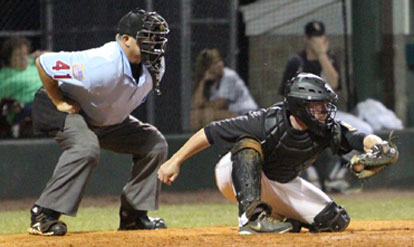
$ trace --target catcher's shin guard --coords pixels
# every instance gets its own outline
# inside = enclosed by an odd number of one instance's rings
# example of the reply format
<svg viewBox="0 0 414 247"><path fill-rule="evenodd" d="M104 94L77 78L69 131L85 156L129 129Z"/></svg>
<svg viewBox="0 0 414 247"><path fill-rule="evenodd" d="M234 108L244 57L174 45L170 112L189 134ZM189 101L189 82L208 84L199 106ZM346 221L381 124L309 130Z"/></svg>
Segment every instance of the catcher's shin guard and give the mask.
<svg viewBox="0 0 414 247"><path fill-rule="evenodd" d="M260 201L261 195L261 176L262 156L260 143L253 139L246 138L239 141L232 150L232 179L239 207L239 216L241 216L247 209L252 202Z"/></svg>
<svg viewBox="0 0 414 247"><path fill-rule="evenodd" d="M336 203L332 201L314 218L314 222L309 228L311 232L337 232L344 231L350 222L350 217L342 206L337 205Z"/></svg>

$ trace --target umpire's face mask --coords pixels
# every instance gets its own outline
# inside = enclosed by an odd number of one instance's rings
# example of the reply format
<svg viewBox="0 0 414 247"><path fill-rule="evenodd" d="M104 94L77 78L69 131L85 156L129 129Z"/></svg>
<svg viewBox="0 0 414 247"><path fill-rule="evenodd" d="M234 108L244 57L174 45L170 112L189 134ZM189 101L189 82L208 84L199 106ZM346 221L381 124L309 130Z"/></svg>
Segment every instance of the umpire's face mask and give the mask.
<svg viewBox="0 0 414 247"><path fill-rule="evenodd" d="M166 44L168 40L165 38L161 38L156 35L150 35L150 36L145 38L145 39L140 38L140 40L138 40L141 50L142 60L144 64L157 70L157 66L159 62L164 55L165 54Z"/></svg>
<svg viewBox="0 0 414 247"><path fill-rule="evenodd" d="M151 69L157 71L161 58L164 56L168 40L166 36L169 32L168 24L161 16L154 12L149 12L146 16L144 21L142 30L138 31L136 37L138 43L141 49L143 63Z"/></svg>

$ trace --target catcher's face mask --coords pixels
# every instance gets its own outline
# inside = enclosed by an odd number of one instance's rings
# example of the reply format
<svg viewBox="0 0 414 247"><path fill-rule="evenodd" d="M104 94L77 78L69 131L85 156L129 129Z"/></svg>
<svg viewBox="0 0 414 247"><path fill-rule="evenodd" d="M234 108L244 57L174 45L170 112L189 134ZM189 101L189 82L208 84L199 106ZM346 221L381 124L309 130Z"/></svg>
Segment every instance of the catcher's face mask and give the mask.
<svg viewBox="0 0 414 247"><path fill-rule="evenodd" d="M322 124L326 124L328 119L333 119L336 112L336 106L328 102L310 102L306 104L308 114L315 120L313 121L317 121Z"/></svg>
<svg viewBox="0 0 414 247"><path fill-rule="evenodd" d="M141 14L143 15L143 25L141 30L137 32L136 37L137 42L140 46L143 62L147 66L158 72L159 68L161 59L164 55L166 47L168 40L166 36L169 32L168 24L165 19L155 12L146 12L142 10Z"/></svg>
<svg viewBox="0 0 414 247"><path fill-rule="evenodd" d="M309 129L317 135L324 136L329 132L333 124L336 111L336 106L333 104L337 101L337 96L325 81L321 78L312 74L301 73L290 81L288 85L289 89L286 99L289 111L307 125Z"/></svg>

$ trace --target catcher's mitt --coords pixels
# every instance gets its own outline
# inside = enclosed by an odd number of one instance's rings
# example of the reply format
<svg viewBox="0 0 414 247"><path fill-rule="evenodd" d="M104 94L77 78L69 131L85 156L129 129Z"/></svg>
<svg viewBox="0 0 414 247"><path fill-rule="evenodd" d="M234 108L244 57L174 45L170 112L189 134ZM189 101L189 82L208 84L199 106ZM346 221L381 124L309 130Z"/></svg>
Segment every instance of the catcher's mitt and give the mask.
<svg viewBox="0 0 414 247"><path fill-rule="evenodd" d="M349 163L351 170L357 177L361 179L370 177L378 173L388 166L395 163L397 161L399 154L397 146L390 141L385 141L376 144L371 148L371 152L361 154L353 156Z"/></svg>

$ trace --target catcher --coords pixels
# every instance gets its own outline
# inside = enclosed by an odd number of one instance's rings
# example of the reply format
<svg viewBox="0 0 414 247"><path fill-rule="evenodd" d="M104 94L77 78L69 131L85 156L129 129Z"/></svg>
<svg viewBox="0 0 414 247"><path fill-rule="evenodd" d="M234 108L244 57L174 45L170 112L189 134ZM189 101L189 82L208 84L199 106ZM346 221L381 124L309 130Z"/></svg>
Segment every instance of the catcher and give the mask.
<svg viewBox="0 0 414 247"><path fill-rule="evenodd" d="M188 158L211 145L215 145L222 157L216 166L215 171L217 185L222 194L228 199L238 203L239 213L239 234L246 234L270 232L276 233L299 232L302 227L308 228L311 232L336 232L345 230L351 219L344 208L338 205L325 193L310 183L299 177L299 173L311 165L324 149L331 148L335 153L344 154L354 149L365 152L365 156L355 157L349 166L361 178L374 175L388 165L396 162L398 155L397 147L375 135L367 135L358 131L345 123L334 120L337 96L325 81L320 77L310 74L301 73L290 81L288 94L283 102L278 103L267 109L263 109L238 117L210 123L191 137L178 152L162 165L158 171L158 178L163 182L170 185L178 177L181 164Z"/></svg>

